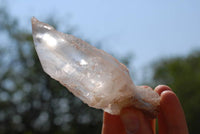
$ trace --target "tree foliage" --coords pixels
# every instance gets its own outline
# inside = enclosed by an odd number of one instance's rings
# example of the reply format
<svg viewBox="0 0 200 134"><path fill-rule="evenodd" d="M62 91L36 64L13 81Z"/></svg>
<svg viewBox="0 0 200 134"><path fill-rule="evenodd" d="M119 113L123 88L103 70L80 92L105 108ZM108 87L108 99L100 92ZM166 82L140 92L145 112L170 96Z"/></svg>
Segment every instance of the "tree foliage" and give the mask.
<svg viewBox="0 0 200 134"><path fill-rule="evenodd" d="M178 57L167 59L160 60L160 61L154 64L154 71L153 80L155 85L160 84L166 84L170 86L177 95L179 98L185 112L186 118L188 125L190 133L199 133L200 115L200 106L199 108L200 100L200 51L196 51L185 57Z"/></svg>

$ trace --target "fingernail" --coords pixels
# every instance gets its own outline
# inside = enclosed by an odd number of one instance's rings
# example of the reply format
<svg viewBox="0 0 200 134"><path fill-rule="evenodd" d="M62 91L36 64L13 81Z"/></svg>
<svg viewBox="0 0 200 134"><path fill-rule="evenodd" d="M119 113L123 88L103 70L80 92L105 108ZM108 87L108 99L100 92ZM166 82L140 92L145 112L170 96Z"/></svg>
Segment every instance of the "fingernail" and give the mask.
<svg viewBox="0 0 200 134"><path fill-rule="evenodd" d="M121 114L121 119L123 123L126 130L127 134L132 134L136 133L139 129L139 121L137 117L131 113L126 113L122 115Z"/></svg>
<svg viewBox="0 0 200 134"><path fill-rule="evenodd" d="M161 95L162 92L167 90L171 90L171 88L165 85L158 85L155 89L158 94Z"/></svg>

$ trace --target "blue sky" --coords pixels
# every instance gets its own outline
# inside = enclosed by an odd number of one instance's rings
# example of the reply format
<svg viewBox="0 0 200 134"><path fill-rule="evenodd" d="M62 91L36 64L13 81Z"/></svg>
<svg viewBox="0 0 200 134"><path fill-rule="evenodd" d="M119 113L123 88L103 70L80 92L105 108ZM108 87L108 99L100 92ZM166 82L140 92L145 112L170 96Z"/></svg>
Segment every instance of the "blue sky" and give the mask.
<svg viewBox="0 0 200 134"><path fill-rule="evenodd" d="M78 26L78 32L82 37L87 38L93 41L103 40L103 49L108 52L113 52L122 55L126 54L127 52L132 53L135 57L133 61L134 72L142 72L143 67L148 65L153 61L162 57L168 57L187 54L193 50L200 48L200 0L169 0L165 1L151 0L58 0L54 1L46 0L14 0L7 0L7 4L9 9L13 15L20 19L21 23L27 26L31 30L30 19L33 15L34 16L43 22L48 16L52 14L63 24L70 22L71 25Z"/></svg>

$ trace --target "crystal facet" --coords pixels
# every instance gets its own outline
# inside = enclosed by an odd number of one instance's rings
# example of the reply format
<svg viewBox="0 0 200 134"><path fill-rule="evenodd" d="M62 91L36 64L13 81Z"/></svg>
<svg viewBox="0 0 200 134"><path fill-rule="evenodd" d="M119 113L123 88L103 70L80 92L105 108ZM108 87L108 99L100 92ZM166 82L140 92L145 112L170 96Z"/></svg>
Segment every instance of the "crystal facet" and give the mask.
<svg viewBox="0 0 200 134"><path fill-rule="evenodd" d="M95 108L102 109L107 112L111 114L119 114L121 109L124 107L132 106L142 110L148 113L153 116L157 114L160 101L159 95L150 88L143 86L135 86L131 79L127 68L113 57L107 53L94 47L83 41L71 35L65 34L57 31L51 26L45 23L39 21L33 17L32 20L32 28L33 36L35 47L44 71L48 74L54 79L58 81L63 85L75 95L90 106Z"/></svg>

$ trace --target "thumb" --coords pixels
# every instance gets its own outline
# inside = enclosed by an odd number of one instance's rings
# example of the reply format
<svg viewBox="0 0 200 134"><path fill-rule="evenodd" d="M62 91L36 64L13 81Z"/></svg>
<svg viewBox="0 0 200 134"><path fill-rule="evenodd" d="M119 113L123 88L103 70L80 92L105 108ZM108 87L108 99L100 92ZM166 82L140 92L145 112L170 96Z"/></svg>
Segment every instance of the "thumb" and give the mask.
<svg viewBox="0 0 200 134"><path fill-rule="evenodd" d="M134 108L126 108L122 110L120 114L121 119L123 123L124 127L126 130L127 134L153 134L153 132L150 121L149 119L145 118L144 114L140 111Z"/></svg>

